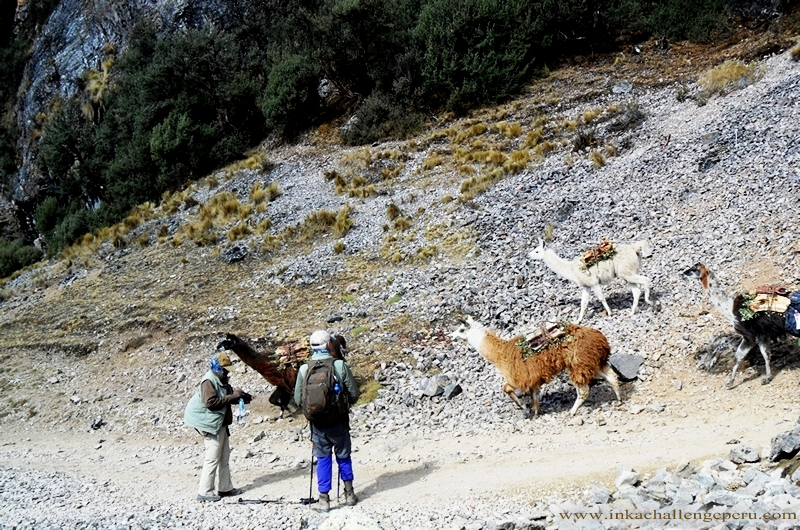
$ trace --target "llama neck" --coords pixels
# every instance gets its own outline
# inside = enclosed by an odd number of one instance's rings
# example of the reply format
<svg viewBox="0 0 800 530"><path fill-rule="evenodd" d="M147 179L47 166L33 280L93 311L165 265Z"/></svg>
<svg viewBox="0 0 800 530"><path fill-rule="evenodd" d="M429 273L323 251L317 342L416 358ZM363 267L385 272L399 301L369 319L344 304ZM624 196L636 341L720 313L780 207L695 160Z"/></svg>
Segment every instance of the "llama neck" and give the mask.
<svg viewBox="0 0 800 530"><path fill-rule="evenodd" d="M255 350L249 345L242 341L241 341L234 345L232 349L241 360L244 363L255 370L259 371L259 369L264 364L267 357L263 354Z"/></svg>
<svg viewBox="0 0 800 530"><path fill-rule="evenodd" d="M480 335L476 334L475 341L473 342L472 337L469 337L469 342L479 353L483 357L488 361L498 367L502 360L498 353L501 349L497 347L498 344L507 342L496 335L485 330L484 329Z"/></svg>
<svg viewBox="0 0 800 530"><path fill-rule="evenodd" d="M732 322L736 321L733 311L733 299L724 289L713 274L709 270L706 279L707 287L706 287L710 303L715 307L727 318Z"/></svg>
<svg viewBox="0 0 800 530"><path fill-rule="evenodd" d="M573 262L564 259L558 256L554 251L548 249L544 251L543 260L548 267L558 275L571 281L578 283L578 277Z"/></svg>

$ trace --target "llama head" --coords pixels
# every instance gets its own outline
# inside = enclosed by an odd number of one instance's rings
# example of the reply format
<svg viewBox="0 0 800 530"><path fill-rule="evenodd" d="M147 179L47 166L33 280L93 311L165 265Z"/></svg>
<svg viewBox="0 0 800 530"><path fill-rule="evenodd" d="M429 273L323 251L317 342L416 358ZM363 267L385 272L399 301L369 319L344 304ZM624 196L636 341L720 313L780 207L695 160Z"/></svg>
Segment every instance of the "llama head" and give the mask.
<svg viewBox="0 0 800 530"><path fill-rule="evenodd" d="M540 260L544 259L544 243L543 239L539 238L539 245L528 253L528 258L535 260Z"/></svg>
<svg viewBox="0 0 800 530"><path fill-rule="evenodd" d="M465 339L476 351L480 352L480 347L483 341L486 331L484 327L473 320L471 316L467 316L465 320L462 320L460 327L449 336L455 339Z"/></svg>
<svg viewBox="0 0 800 530"><path fill-rule="evenodd" d="M687 279L696 279L700 281L704 289L708 289L709 285L709 276L711 275L710 271L706 268L704 264L698 262L692 267L683 272L682 276Z"/></svg>
<svg viewBox="0 0 800 530"><path fill-rule="evenodd" d="M235 335L230 334L226 334L226 338L219 343L216 347L216 351L220 352L228 350L233 350L237 343L238 339Z"/></svg>

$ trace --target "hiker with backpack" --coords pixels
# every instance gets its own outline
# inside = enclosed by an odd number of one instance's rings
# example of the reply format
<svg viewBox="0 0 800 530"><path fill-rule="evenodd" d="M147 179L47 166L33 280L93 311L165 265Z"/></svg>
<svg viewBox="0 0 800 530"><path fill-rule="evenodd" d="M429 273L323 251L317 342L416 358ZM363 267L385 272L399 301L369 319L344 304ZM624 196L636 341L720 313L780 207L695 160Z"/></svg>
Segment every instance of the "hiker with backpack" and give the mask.
<svg viewBox="0 0 800 530"><path fill-rule="evenodd" d="M310 341L312 353L307 363L300 367L297 378L294 393L294 400L308 420L311 428L312 454L317 460L317 469L319 500L319 510L330 511L330 493L332 480L332 454L335 454L340 478L344 481L345 505L354 506L358 500L354 492L353 481L349 416L349 407L356 402L359 396L359 390L351 371L343 359L335 359L331 356L332 338L325 330L318 330L311 334Z"/></svg>

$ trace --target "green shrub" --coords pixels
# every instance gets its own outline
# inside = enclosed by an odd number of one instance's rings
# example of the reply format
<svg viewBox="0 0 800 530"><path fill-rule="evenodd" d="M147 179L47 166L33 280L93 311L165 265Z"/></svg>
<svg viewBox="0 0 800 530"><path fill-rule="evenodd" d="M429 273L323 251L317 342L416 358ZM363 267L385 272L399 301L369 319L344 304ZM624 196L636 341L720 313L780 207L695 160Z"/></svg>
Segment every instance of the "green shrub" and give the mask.
<svg viewBox="0 0 800 530"><path fill-rule="evenodd" d="M409 111L401 106L389 95L380 92L376 92L367 97L355 115L356 120L343 134L343 138L349 145L361 145L384 139L404 139L419 131L423 124L423 118L418 114Z"/></svg>
<svg viewBox="0 0 800 530"><path fill-rule="evenodd" d="M36 228L41 233L46 233L52 231L61 220L63 216L60 209L58 202L55 196L51 196L45 198L36 209L34 217Z"/></svg>
<svg viewBox="0 0 800 530"><path fill-rule="evenodd" d="M463 111L477 104L496 102L518 90L529 77L536 55L547 42L543 37L545 15L539 16L536 11L540 4L519 0L431 0L422 7L415 35L422 50L422 72L426 91L437 101L456 111Z"/></svg>
<svg viewBox="0 0 800 530"><path fill-rule="evenodd" d="M0 278L4 278L16 271L38 261L42 256L41 252L33 246L27 245L21 239L12 241L5 238L0 237Z"/></svg>
<svg viewBox="0 0 800 530"><path fill-rule="evenodd" d="M674 40L687 39L696 42L709 42L715 34L726 31L728 27L726 12L726 0L670 0L664 3L658 2L649 18L649 24L650 34L661 35Z"/></svg>
<svg viewBox="0 0 800 530"><path fill-rule="evenodd" d="M293 135L308 125L319 105L317 93L317 74L308 57L297 55L288 55L273 67L269 74L263 100L262 110L268 125L284 135Z"/></svg>

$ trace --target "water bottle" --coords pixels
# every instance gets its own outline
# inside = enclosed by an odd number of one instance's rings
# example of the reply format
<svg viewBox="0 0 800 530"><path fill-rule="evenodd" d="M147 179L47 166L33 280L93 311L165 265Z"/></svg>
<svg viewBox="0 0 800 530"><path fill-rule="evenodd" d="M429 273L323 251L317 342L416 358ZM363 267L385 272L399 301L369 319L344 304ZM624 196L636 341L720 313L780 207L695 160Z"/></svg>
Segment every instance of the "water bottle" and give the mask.
<svg viewBox="0 0 800 530"><path fill-rule="evenodd" d="M247 414L244 401L243 398L239 398L239 405L237 415L237 419L239 423L243 422L244 418Z"/></svg>
<svg viewBox="0 0 800 530"><path fill-rule="evenodd" d="M341 386L339 382L337 381L335 381L333 388L334 392L337 396L340 394L341 390Z"/></svg>

